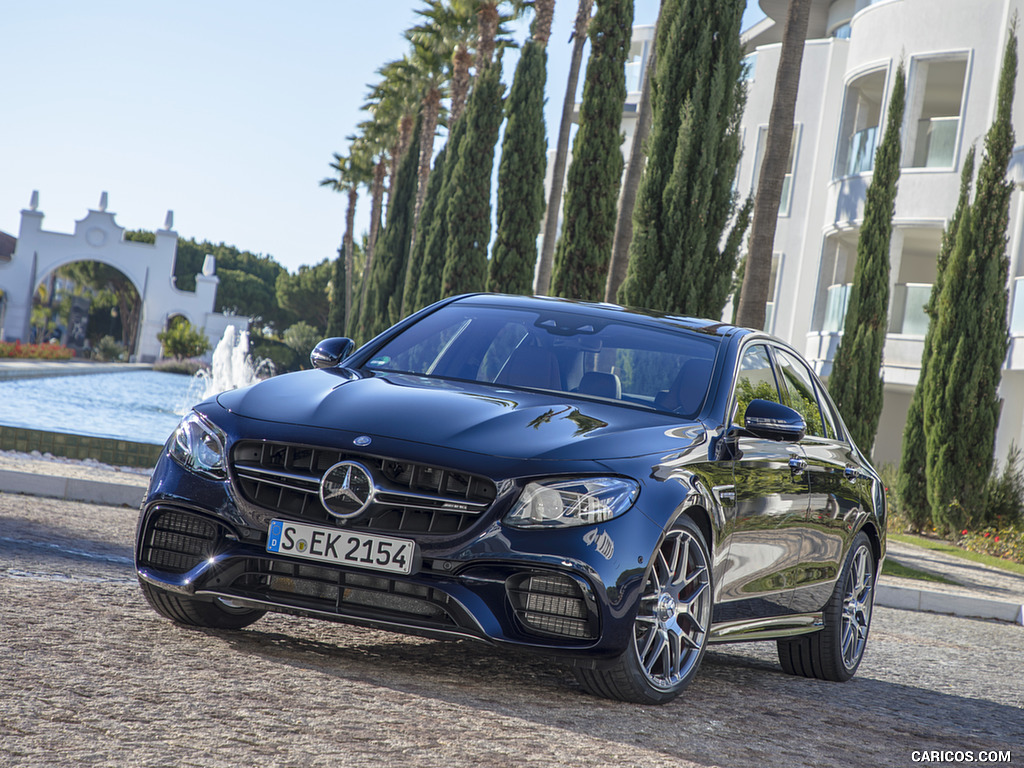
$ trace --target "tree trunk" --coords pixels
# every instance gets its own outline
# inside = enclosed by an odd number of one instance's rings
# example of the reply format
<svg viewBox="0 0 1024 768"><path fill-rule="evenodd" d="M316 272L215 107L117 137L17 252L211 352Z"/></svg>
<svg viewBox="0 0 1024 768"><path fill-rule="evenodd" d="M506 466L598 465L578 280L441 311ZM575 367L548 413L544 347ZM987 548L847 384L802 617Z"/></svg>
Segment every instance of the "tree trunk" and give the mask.
<svg viewBox="0 0 1024 768"><path fill-rule="evenodd" d="M645 143L652 123L653 110L650 95L651 78L656 64L657 49L654 44L647 64L642 82L640 100L638 105L637 122L620 197L619 207L613 243L613 251L609 265L604 301L614 303L620 287L627 275L629 251L633 233L632 216L646 159ZM664 0L662 0L653 40L657 41L657 32Z"/></svg>
<svg viewBox="0 0 1024 768"><path fill-rule="evenodd" d="M805 41L812 0L790 0L786 21L765 147L765 153L758 180L750 245L737 316L737 325L758 329L764 327L774 241L784 176L788 172L795 110Z"/></svg>
<svg viewBox="0 0 1024 768"><path fill-rule="evenodd" d="M345 303L344 331L347 336L352 333L350 323L352 315L352 288L354 253L354 221L358 196L358 188L354 186L348 193L348 208L346 214L346 232L344 240L345 275Z"/></svg>
<svg viewBox="0 0 1024 768"><path fill-rule="evenodd" d="M365 306L369 287L369 277L373 265L376 242L379 233L384 186L384 178L387 167L387 160L382 157L374 167L373 180L371 190L371 216L366 261L363 272L361 290L361 307Z"/></svg>
<svg viewBox="0 0 1024 768"><path fill-rule="evenodd" d="M564 98L555 158L553 165L551 189L546 210L546 223L535 288L536 294L545 295L549 293L554 253L557 237L562 195L570 134L583 52L594 0L580 0L573 35L573 48L568 79Z"/></svg>
<svg viewBox="0 0 1024 768"><path fill-rule="evenodd" d="M458 120L464 110L469 90L471 78L469 71L473 60L471 55L464 45L458 44L453 55L451 86L450 130Z"/></svg>

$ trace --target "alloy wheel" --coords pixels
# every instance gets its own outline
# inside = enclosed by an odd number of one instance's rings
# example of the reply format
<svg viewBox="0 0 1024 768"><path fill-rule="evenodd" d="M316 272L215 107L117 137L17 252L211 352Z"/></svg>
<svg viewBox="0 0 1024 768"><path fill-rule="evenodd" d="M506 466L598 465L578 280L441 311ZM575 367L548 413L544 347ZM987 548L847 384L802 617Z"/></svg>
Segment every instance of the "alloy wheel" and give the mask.
<svg viewBox="0 0 1024 768"><path fill-rule="evenodd" d="M669 532L654 556L634 626L635 649L641 670L651 685L659 689L668 689L686 680L698 663L707 640L711 609L711 597L709 568L705 551L692 532L686 529L678 529Z"/></svg>
<svg viewBox="0 0 1024 768"><path fill-rule="evenodd" d="M873 599L873 575L871 571L871 558L867 546L861 546L854 555L848 577L847 588L843 603L841 639L842 660L847 669L853 669L860 660L866 644L870 622Z"/></svg>

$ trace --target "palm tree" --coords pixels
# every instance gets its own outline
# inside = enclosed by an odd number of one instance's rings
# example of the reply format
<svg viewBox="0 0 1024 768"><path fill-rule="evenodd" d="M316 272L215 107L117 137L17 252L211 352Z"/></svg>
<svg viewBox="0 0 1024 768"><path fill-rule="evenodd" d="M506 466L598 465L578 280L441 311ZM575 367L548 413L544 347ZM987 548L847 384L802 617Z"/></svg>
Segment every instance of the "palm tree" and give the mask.
<svg viewBox="0 0 1024 768"><path fill-rule="evenodd" d="M343 259L343 270L335 270L335 282L344 277L344 313L342 317L337 317L335 311L338 302L332 299L329 335L343 335L351 332L354 243L354 221L360 186L369 186L373 177L374 164L370 148L362 137L350 137L352 141L349 154L346 158L336 153L330 166L338 175L323 179L320 184L347 195L346 223L342 246L339 250L339 260ZM338 286L335 284L334 295L338 296Z"/></svg>
<svg viewBox="0 0 1024 768"><path fill-rule="evenodd" d="M790 0L783 37L772 105L767 132L764 159L762 163L757 187L752 228L737 316L737 324L756 329L764 327L775 233L784 177L788 171L795 110L804 46L812 0Z"/></svg>
<svg viewBox="0 0 1024 768"><path fill-rule="evenodd" d="M568 154L568 147L582 57L594 0L580 0L572 37L573 47L567 84L564 98L552 175L552 183L546 210L546 221L535 291L543 295L549 292L554 253L558 231L558 221L561 208L561 200Z"/></svg>

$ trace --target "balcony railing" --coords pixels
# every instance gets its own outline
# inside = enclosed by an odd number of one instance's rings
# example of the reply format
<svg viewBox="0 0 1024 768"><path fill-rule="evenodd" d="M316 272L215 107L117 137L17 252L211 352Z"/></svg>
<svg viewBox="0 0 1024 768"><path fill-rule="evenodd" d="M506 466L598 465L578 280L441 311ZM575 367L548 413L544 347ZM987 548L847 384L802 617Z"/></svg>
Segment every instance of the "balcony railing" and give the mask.
<svg viewBox="0 0 1024 768"><path fill-rule="evenodd" d="M906 283L894 285L894 289L889 329L889 333L924 337L927 331L930 319L924 309L928 302L931 295L932 284Z"/></svg>
<svg viewBox="0 0 1024 768"><path fill-rule="evenodd" d="M852 288L852 283L845 284L835 284L828 287L826 291L826 299L824 319L821 330L824 332L837 333L842 331L844 327L850 289Z"/></svg>
<svg viewBox="0 0 1024 768"><path fill-rule="evenodd" d="M847 176L873 171L874 156L877 143L878 126L873 126L861 130L853 134L849 140L849 147L845 171Z"/></svg>
<svg viewBox="0 0 1024 768"><path fill-rule="evenodd" d="M953 167L958 129L960 119L958 115L949 117L937 117L919 120L915 150L914 167L931 167L946 168Z"/></svg>

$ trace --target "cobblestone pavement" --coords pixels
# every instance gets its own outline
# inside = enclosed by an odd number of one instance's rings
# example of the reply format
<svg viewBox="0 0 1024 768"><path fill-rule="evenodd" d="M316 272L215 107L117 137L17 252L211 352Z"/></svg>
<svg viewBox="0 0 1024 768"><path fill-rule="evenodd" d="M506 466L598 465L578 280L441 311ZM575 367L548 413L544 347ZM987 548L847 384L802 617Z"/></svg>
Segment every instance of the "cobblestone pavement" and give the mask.
<svg viewBox="0 0 1024 768"><path fill-rule="evenodd" d="M697 678L681 699L662 707L638 707L583 695L567 670L528 655L505 655L470 641L434 641L284 616L270 616L240 633L187 630L163 620L147 606L135 582L130 561L136 511L0 493L0 766L402 766L491 767L514 766L913 766L922 750L1009 751L1011 765L1024 765L1024 629L1018 626L878 608L864 664L856 679L842 686L783 675L771 643L714 647Z"/></svg>

